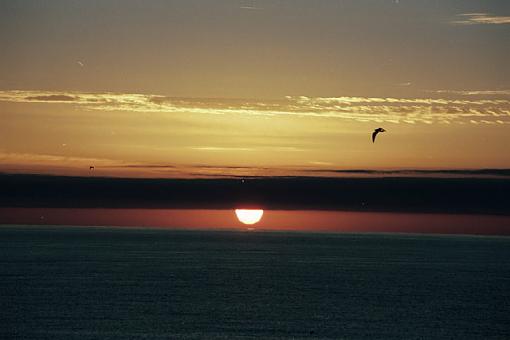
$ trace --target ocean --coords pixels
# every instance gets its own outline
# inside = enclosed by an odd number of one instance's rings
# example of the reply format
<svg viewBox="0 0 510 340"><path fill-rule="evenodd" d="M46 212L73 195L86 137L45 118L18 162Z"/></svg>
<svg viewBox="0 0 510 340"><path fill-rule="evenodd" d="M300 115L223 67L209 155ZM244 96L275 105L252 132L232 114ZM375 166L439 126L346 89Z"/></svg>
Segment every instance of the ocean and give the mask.
<svg viewBox="0 0 510 340"><path fill-rule="evenodd" d="M510 339L510 237L486 236L353 233L264 232L180 230L149 228L132 228L0 225L0 339L356 339Z"/></svg>

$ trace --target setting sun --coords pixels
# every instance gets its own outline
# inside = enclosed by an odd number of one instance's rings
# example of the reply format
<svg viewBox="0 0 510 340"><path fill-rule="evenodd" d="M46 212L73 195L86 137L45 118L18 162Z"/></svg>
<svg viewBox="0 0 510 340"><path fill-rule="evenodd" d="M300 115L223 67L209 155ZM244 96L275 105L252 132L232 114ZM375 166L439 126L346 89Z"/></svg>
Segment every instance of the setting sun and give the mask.
<svg viewBox="0 0 510 340"><path fill-rule="evenodd" d="M260 221L263 215L263 210L255 209L236 209L235 211L236 215L240 222L250 225L254 224Z"/></svg>

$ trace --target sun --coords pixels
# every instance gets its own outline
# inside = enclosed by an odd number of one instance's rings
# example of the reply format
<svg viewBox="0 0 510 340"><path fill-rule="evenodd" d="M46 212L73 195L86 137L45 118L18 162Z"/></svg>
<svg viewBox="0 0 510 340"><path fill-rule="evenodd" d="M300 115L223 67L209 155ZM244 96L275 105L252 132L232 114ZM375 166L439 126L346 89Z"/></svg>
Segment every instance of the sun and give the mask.
<svg viewBox="0 0 510 340"><path fill-rule="evenodd" d="M264 210L258 209L236 209L235 212L238 219L238 220L244 224L252 225L260 221L263 215Z"/></svg>

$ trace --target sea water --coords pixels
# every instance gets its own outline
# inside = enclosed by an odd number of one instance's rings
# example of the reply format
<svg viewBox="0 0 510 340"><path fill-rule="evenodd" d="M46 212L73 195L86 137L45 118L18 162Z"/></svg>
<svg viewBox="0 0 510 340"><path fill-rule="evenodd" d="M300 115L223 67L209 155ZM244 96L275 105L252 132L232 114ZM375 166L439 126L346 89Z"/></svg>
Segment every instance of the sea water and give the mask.
<svg viewBox="0 0 510 340"><path fill-rule="evenodd" d="M325 339L400 339L480 338L510 339L510 237L497 237L383 234L331 234L219 231L188 231L133 228L0 226L0 338L55 339L294 339L306 338Z"/></svg>

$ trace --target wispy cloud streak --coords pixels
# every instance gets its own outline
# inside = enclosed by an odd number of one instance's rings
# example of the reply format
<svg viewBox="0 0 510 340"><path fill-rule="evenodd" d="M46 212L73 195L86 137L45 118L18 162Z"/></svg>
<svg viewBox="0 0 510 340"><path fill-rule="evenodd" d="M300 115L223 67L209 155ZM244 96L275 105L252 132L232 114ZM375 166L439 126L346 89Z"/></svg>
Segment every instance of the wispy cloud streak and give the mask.
<svg viewBox="0 0 510 340"><path fill-rule="evenodd" d="M428 91L428 92L440 94L450 94L466 96L510 96L510 89L505 89L507 90L440 90Z"/></svg>
<svg viewBox="0 0 510 340"><path fill-rule="evenodd" d="M0 91L0 101L15 103L33 103L67 105L73 105L84 110L92 110L106 112L156 112L164 114L182 113L187 114L230 114L260 116L292 116L343 119L364 122L420 123L431 124L435 123L510 124L510 102L506 91L452 91L442 90L435 93L446 95L483 96L476 98L418 98L364 97L326 97L288 96L280 100L209 99L193 98L175 98L158 95L119 93L92 93L37 91ZM498 99L490 96L494 94L501 95Z"/></svg>
<svg viewBox="0 0 510 340"><path fill-rule="evenodd" d="M506 24L510 24L510 16L497 16L491 15L487 13L465 13L457 15L458 19L451 21L452 24L459 25L469 25L486 24L497 25Z"/></svg>
<svg viewBox="0 0 510 340"><path fill-rule="evenodd" d="M198 151L210 151L214 152L231 151L252 151L256 150L252 148L230 147L224 147L204 146L195 146L193 147L189 147L190 149Z"/></svg>

